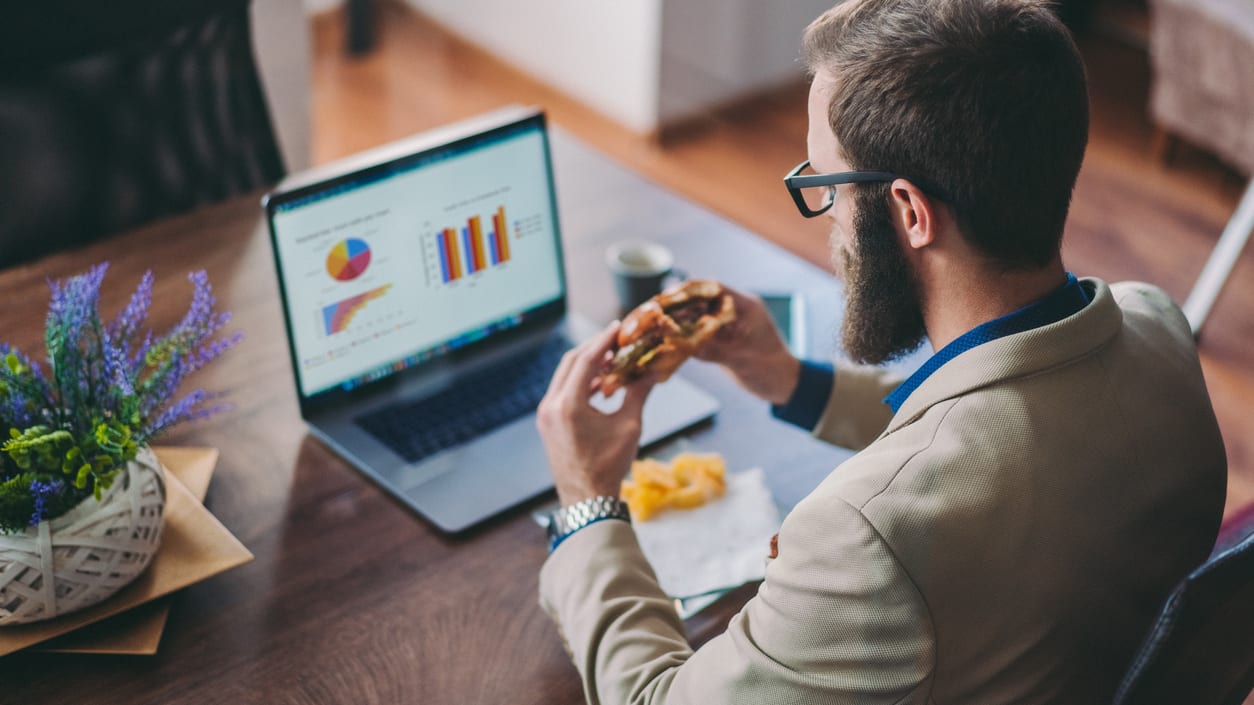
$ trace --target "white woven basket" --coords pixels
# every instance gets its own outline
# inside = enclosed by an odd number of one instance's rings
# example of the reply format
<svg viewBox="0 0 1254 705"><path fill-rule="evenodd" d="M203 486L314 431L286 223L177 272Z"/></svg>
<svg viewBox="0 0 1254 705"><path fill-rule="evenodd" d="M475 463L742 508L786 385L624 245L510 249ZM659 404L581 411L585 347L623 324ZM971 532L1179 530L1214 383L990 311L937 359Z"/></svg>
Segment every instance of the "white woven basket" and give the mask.
<svg viewBox="0 0 1254 705"><path fill-rule="evenodd" d="M27 529L23 534L0 535L0 626L39 621L78 610L102 601L130 583L146 569L159 548L166 490L160 465L152 451L146 446L103 494L99 502L90 497L60 517Z"/></svg>

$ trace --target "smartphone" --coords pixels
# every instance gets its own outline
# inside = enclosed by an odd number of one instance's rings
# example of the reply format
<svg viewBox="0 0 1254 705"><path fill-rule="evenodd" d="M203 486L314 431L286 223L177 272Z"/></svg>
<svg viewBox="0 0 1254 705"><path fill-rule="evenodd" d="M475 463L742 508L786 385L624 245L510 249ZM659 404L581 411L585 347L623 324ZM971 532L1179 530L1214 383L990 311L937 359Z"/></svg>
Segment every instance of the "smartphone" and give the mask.
<svg viewBox="0 0 1254 705"><path fill-rule="evenodd" d="M802 357L806 357L808 344L807 338L805 302L803 296L797 292L758 292L765 304L777 327L793 354Z"/></svg>

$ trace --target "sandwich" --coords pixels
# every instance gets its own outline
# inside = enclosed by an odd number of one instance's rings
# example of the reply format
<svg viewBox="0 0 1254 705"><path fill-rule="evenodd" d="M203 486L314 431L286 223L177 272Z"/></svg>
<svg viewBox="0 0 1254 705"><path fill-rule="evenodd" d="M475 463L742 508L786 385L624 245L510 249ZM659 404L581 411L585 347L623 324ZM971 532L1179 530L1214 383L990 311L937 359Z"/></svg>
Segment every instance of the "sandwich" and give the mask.
<svg viewBox="0 0 1254 705"><path fill-rule="evenodd" d="M600 376L600 391L607 396L647 374L651 375L658 381L665 381L690 357L708 343L721 328L734 320L736 315L732 297L717 282L709 280L690 280L677 287L658 294L635 309L625 317L619 329L612 356L603 366Z"/></svg>

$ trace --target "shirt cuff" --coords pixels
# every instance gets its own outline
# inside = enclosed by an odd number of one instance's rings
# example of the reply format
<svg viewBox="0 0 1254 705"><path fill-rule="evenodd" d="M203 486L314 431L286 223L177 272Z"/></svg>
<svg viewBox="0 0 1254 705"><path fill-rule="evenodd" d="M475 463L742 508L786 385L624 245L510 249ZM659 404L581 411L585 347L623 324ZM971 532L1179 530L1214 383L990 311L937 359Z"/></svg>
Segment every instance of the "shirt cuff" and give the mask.
<svg viewBox="0 0 1254 705"><path fill-rule="evenodd" d="M771 412L774 417L809 431L813 430L818 423L824 412L831 395L834 384L834 370L833 365L802 360L798 382L789 400L784 405L772 405Z"/></svg>

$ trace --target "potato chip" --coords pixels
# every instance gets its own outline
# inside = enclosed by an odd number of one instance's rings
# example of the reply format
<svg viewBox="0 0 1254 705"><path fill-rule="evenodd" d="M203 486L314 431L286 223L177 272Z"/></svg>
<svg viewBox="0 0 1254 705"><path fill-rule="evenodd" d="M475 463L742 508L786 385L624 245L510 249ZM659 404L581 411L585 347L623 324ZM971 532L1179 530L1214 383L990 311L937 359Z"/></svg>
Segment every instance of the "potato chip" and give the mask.
<svg viewBox="0 0 1254 705"><path fill-rule="evenodd" d="M685 509L698 507L725 494L726 466L720 454L682 453L669 464L653 459L644 459L633 462L630 477L622 482L621 497L628 505L634 520L645 521L668 509Z"/></svg>

